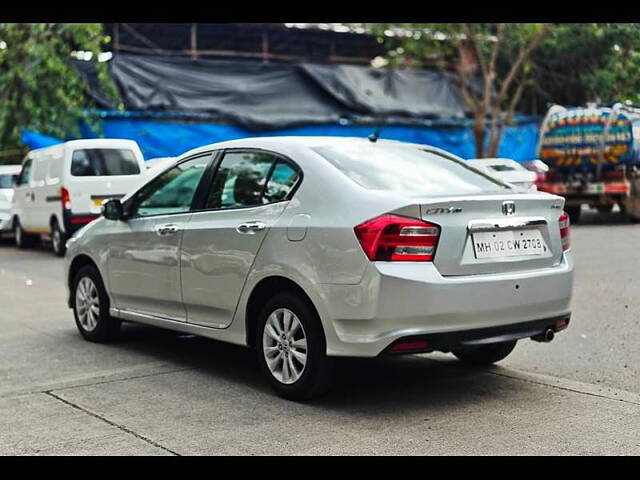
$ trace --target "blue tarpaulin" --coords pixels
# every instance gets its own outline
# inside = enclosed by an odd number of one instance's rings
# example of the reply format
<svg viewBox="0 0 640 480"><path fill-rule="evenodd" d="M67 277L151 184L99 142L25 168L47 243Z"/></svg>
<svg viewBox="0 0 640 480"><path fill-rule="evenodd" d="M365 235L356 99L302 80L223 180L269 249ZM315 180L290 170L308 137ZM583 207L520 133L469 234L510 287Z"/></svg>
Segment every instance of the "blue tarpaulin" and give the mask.
<svg viewBox="0 0 640 480"><path fill-rule="evenodd" d="M234 125L154 119L141 116L108 116L102 119L102 133L105 138L121 138L135 140L139 145L146 159L157 157L177 156L193 148L226 140L257 136L278 136L287 135L300 136L348 136L365 137L374 132L376 126L358 125L344 125L336 124L303 126L257 132ZM475 156L474 136L470 127L433 127L388 125L381 127L381 138L391 139L435 146L467 159ZM499 156L522 161L535 159L539 126L538 122L530 121L506 128L500 145ZM61 141L32 131L24 131L22 139L31 149L49 146ZM85 125L81 126L82 138L97 138L96 134Z"/></svg>

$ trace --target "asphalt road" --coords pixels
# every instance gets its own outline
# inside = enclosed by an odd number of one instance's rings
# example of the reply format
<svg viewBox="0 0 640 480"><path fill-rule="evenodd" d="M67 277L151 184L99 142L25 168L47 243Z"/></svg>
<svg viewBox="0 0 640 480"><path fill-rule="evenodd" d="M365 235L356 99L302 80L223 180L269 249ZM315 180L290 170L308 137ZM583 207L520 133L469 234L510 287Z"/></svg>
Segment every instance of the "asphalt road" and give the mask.
<svg viewBox="0 0 640 480"><path fill-rule="evenodd" d="M586 213L581 224L572 228L572 247L577 263L572 325L549 344L521 341L512 355L498 366L480 371L459 365L452 356L442 354L411 356L380 360L341 360L336 363L337 378L333 390L324 398L302 405L277 398L260 376L252 352L237 346L127 323L118 342L103 346L82 341L64 301L63 262L44 248L20 252L9 242L0 243L0 454L150 454L154 455L225 454L421 454L525 454L542 455L640 454L640 320L639 316L640 226L626 223L619 214L601 215Z"/></svg>

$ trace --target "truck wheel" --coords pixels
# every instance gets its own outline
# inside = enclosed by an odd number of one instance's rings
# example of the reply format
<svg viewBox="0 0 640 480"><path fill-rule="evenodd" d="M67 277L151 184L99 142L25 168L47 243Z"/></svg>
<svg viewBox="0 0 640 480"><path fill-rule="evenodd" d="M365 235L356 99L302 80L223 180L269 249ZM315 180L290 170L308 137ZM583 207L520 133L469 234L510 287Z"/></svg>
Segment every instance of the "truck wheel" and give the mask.
<svg viewBox="0 0 640 480"><path fill-rule="evenodd" d="M574 224L578 223L581 215L581 206L579 205L572 205L570 206L565 206L564 210L566 211L570 218L570 224Z"/></svg>
<svg viewBox="0 0 640 480"><path fill-rule="evenodd" d="M458 350L454 350L452 353L460 360L467 364L480 366L487 365L497 362L507 357L513 350L518 340L513 340L474 347L470 347Z"/></svg>

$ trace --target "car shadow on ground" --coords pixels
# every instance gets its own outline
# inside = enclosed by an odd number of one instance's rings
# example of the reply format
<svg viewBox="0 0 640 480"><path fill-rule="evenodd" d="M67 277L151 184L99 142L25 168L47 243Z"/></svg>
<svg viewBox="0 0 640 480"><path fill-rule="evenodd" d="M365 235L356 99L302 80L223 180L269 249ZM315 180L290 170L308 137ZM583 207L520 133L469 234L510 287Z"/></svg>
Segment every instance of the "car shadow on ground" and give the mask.
<svg viewBox="0 0 640 480"><path fill-rule="evenodd" d="M492 397L499 388L514 381L503 377L487 373L496 367L474 368L463 365L452 356L448 358L442 355L436 360L430 359L428 355L400 355L370 359L348 358L332 358L333 381L331 390L325 395L307 403L337 410L350 410L355 407L358 411L369 410L387 414L399 407L424 409L425 405L441 406L479 401L484 397ZM253 389L260 393L275 397L276 395L259 369L255 351L247 348L201 337L186 335L154 327L124 323L119 340L109 344L110 348L134 351L139 354L152 356L155 360L174 363L177 370L184 369ZM478 376L482 376L482 381L478 382Z"/></svg>

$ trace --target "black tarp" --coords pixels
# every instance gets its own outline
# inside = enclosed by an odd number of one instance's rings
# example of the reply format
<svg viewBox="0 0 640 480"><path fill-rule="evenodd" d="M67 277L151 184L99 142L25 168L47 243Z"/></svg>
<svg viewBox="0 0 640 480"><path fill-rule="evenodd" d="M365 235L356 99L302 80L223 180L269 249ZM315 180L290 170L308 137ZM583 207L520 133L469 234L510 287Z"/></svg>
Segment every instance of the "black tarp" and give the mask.
<svg viewBox="0 0 640 480"><path fill-rule="evenodd" d="M208 60L183 57L118 54L110 61L110 71L122 95L126 110L157 112L162 111L207 114L212 117L255 129L281 128L295 125L333 123L345 118L354 122L416 123L433 118L463 118L466 110L456 87L447 75L436 71L407 69L403 70L379 69L354 65L265 63L252 60ZM94 98L102 109L113 107L100 92L85 62L81 67L91 87Z"/></svg>

